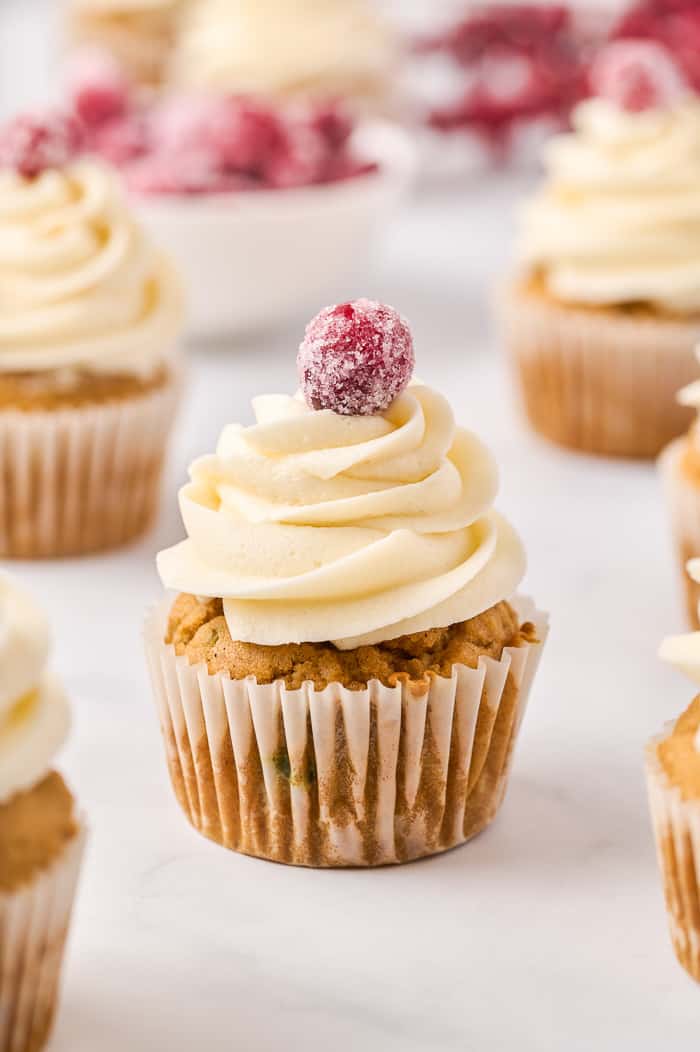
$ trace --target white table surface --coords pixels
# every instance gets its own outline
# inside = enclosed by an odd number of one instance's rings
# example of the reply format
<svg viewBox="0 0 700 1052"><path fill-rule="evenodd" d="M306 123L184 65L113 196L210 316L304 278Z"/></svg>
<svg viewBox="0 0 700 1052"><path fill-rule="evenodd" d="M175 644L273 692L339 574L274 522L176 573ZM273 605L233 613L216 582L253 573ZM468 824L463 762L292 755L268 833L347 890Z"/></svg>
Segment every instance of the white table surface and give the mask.
<svg viewBox="0 0 700 1052"><path fill-rule="evenodd" d="M194 355L190 399L178 427L159 527L138 546L108 557L14 567L42 598L56 626L55 662L75 704L75 730L62 761L89 816L92 835L67 963L63 1003L52 1052L224 1052L277 1052L283 1047L311 1052L455 1052L517 1049L521 1052L696 1050L700 993L676 963L671 950L648 820L642 758L644 742L689 701L692 689L654 657L661 636L683 625L675 569L654 467L603 462L563 453L528 436L517 416L489 318L489 288L507 260L515 186L501 178L469 193L425 198L411 205L390 233L375 270L353 292L392 301L414 322L420 376L450 394L462 421L488 439L503 466L501 507L519 527L531 556L526 588L552 615L552 635L526 720L506 804L494 826L470 845L434 860L378 871L312 872L250 860L210 844L189 828L170 791L140 643L143 612L161 593L154 569L154 552L183 535L174 495L192 456L212 449L222 424L249 419L249 398L258 392L292 389L300 324L263 346Z"/></svg>

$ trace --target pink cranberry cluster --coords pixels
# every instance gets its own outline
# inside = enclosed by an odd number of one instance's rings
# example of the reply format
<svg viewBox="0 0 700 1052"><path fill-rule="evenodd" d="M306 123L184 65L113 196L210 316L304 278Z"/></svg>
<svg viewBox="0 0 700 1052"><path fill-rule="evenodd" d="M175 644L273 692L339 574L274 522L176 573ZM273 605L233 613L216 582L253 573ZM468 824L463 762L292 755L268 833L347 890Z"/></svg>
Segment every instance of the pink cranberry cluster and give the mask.
<svg viewBox="0 0 700 1052"><path fill-rule="evenodd" d="M373 171L376 166L356 157L351 145L354 122L339 104L309 105L282 109L257 100L230 96L177 95L144 104L116 64L104 55L90 54L77 60L70 81L71 107L83 126L87 149L121 169L127 183L135 191L153 194L206 194L255 189L282 189L331 183L350 179Z"/></svg>
<svg viewBox="0 0 700 1052"><path fill-rule="evenodd" d="M309 324L297 358L299 381L307 404L314 410L331 410L342 415L372 415L385 411L410 382L415 362L412 334L407 323L393 308L366 298L325 308Z"/></svg>
<svg viewBox="0 0 700 1052"><path fill-rule="evenodd" d="M445 33L418 41L418 53L441 53L449 57L465 75L465 92L453 103L433 110L428 117L430 125L441 131L467 130L479 135L490 147L502 150L507 147L517 126L533 120L545 119L564 124L572 107L585 93L589 43L580 33L568 9L564 5L518 4L495 4L477 8Z"/></svg>

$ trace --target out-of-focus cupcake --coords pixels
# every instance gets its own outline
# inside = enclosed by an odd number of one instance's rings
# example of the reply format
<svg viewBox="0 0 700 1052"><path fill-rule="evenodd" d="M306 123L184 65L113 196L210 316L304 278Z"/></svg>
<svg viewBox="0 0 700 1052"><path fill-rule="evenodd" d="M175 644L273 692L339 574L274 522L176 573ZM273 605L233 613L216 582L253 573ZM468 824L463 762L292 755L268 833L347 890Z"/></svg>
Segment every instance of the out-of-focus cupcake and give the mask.
<svg viewBox="0 0 700 1052"><path fill-rule="evenodd" d="M696 417L687 434L671 443L664 451L659 462L675 545L677 550L686 601L688 619L693 628L700 629L700 617L698 611L700 600L700 586L685 570L690 559L700 558L700 418ZM700 382L696 381L679 392L679 404L700 412Z"/></svg>
<svg viewBox="0 0 700 1052"><path fill-rule="evenodd" d="M543 436L571 448L604 455L651 457L688 426L692 413L676 401L676 392L697 374L692 352L700 334L700 101L691 94L669 56L655 44L627 42L613 45L603 54L592 76L599 96L583 103L574 111L574 133L554 140L547 149L548 182L524 214L520 252L522 271L507 292L505 306L506 337L530 422Z"/></svg>
<svg viewBox="0 0 700 1052"><path fill-rule="evenodd" d="M151 245L123 201L113 175L103 166L77 159L78 137L72 121L58 117L44 120L18 117L0 136L0 556L32 558L79 554L119 545L140 534L150 523L157 507L163 459L179 391L181 369L177 347L183 312L180 284L169 263Z"/></svg>
<svg viewBox="0 0 700 1052"><path fill-rule="evenodd" d="M137 84L151 87L160 85L165 78L176 39L180 16L186 0L69 0L69 31L73 42L81 46L89 45L105 50L113 56Z"/></svg>
<svg viewBox="0 0 700 1052"><path fill-rule="evenodd" d="M700 982L700 694L684 714L661 735L653 740L647 748L647 774L651 811L673 945L679 961L692 977ZM691 635L667 639L661 649L661 656L685 673L694 682L700 684L700 632ZM700 584L700 561L696 559L689 564L688 570L695 581Z"/></svg>
<svg viewBox="0 0 700 1052"><path fill-rule="evenodd" d="M292 5L286 0L194 0L183 20L171 67L172 81L189 89L236 93L255 97L332 99L339 98L375 108L387 100L396 56L395 43L388 27L366 0L300 0Z"/></svg>
<svg viewBox="0 0 700 1052"><path fill-rule="evenodd" d="M147 622L147 649L174 790L187 817L200 832L229 848L268 859L307 866L371 866L408 861L459 845L489 825L503 801L513 750L547 629L545 617L528 601L511 598L524 574L525 557L519 537L491 507L499 485L493 458L475 436L456 427L448 401L423 383L407 386L413 366L413 345L407 325L393 309L364 300L326 309L309 326L299 354L300 395L256 398L256 425L226 427L215 454L197 461L179 498L188 540L158 556L161 579L181 595L158 608Z"/></svg>
<svg viewBox="0 0 700 1052"><path fill-rule="evenodd" d="M6 574L0 574L0 1048L5 1052L39 1052L49 1037L58 1001L60 972L83 851L85 833L72 795L59 773L51 769L54 757L66 737L69 725L68 703L60 685L47 670L50 638L46 622L31 600Z"/></svg>

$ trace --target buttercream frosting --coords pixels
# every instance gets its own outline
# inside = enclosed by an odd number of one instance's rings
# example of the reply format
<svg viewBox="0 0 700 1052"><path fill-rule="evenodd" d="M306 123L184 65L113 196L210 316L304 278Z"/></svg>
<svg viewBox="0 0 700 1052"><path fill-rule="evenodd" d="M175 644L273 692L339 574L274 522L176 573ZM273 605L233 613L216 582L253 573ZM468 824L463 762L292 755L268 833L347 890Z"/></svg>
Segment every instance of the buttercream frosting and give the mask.
<svg viewBox="0 0 700 1052"><path fill-rule="evenodd" d="M158 556L159 572L166 587L202 596L221 598L232 638L267 645L330 640L344 650L467 620L514 593L525 571L524 548L510 525L492 509L499 477L491 454L471 432L457 428L448 401L424 384L410 385L383 414L375 416L340 416L328 410L312 411L299 397L265 396L254 400L255 426L230 425L223 431L215 454L196 461L190 470L191 480L180 492L180 504L188 539Z"/></svg>
<svg viewBox="0 0 700 1052"><path fill-rule="evenodd" d="M183 24L173 61L173 79L188 87L267 95L310 94L375 94L385 85L392 56L392 44L386 27L365 0L304 0L291 4L286 0L198 0Z"/></svg>
<svg viewBox="0 0 700 1052"><path fill-rule="evenodd" d="M609 101L599 98L584 102L574 111L574 133L554 138L546 149L545 162L548 174L545 186L524 211L520 257L525 266L540 268L550 291L560 300L587 305L618 305L630 302L643 302L686 315L700 311L700 101L688 98L672 109L655 109L637 113L624 112Z"/></svg>
<svg viewBox="0 0 700 1052"><path fill-rule="evenodd" d="M47 670L50 642L46 619L30 597L5 573L0 573L0 805L14 795L35 785L49 772L54 756L65 740L70 723L68 703L61 686Z"/></svg>
<svg viewBox="0 0 700 1052"><path fill-rule="evenodd" d="M168 261L151 244L124 201L113 175L101 166L85 160L63 170L49 170L29 181L11 170L0 170L0 372L37 371L73 368L105 373L149 375L173 352L182 322L183 306L180 283Z"/></svg>

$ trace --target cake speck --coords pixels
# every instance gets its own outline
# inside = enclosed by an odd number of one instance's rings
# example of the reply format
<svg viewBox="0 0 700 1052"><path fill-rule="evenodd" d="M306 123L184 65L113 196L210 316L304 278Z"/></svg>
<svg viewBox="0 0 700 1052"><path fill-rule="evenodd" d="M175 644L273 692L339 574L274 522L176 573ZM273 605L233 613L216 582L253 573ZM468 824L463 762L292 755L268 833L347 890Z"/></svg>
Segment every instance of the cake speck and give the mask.
<svg viewBox="0 0 700 1052"><path fill-rule="evenodd" d="M364 298L325 308L308 326L298 354L297 365L301 387L307 404L314 410L328 409L342 415L373 415L384 411L409 384L415 363L412 335L406 321L391 307Z"/></svg>

